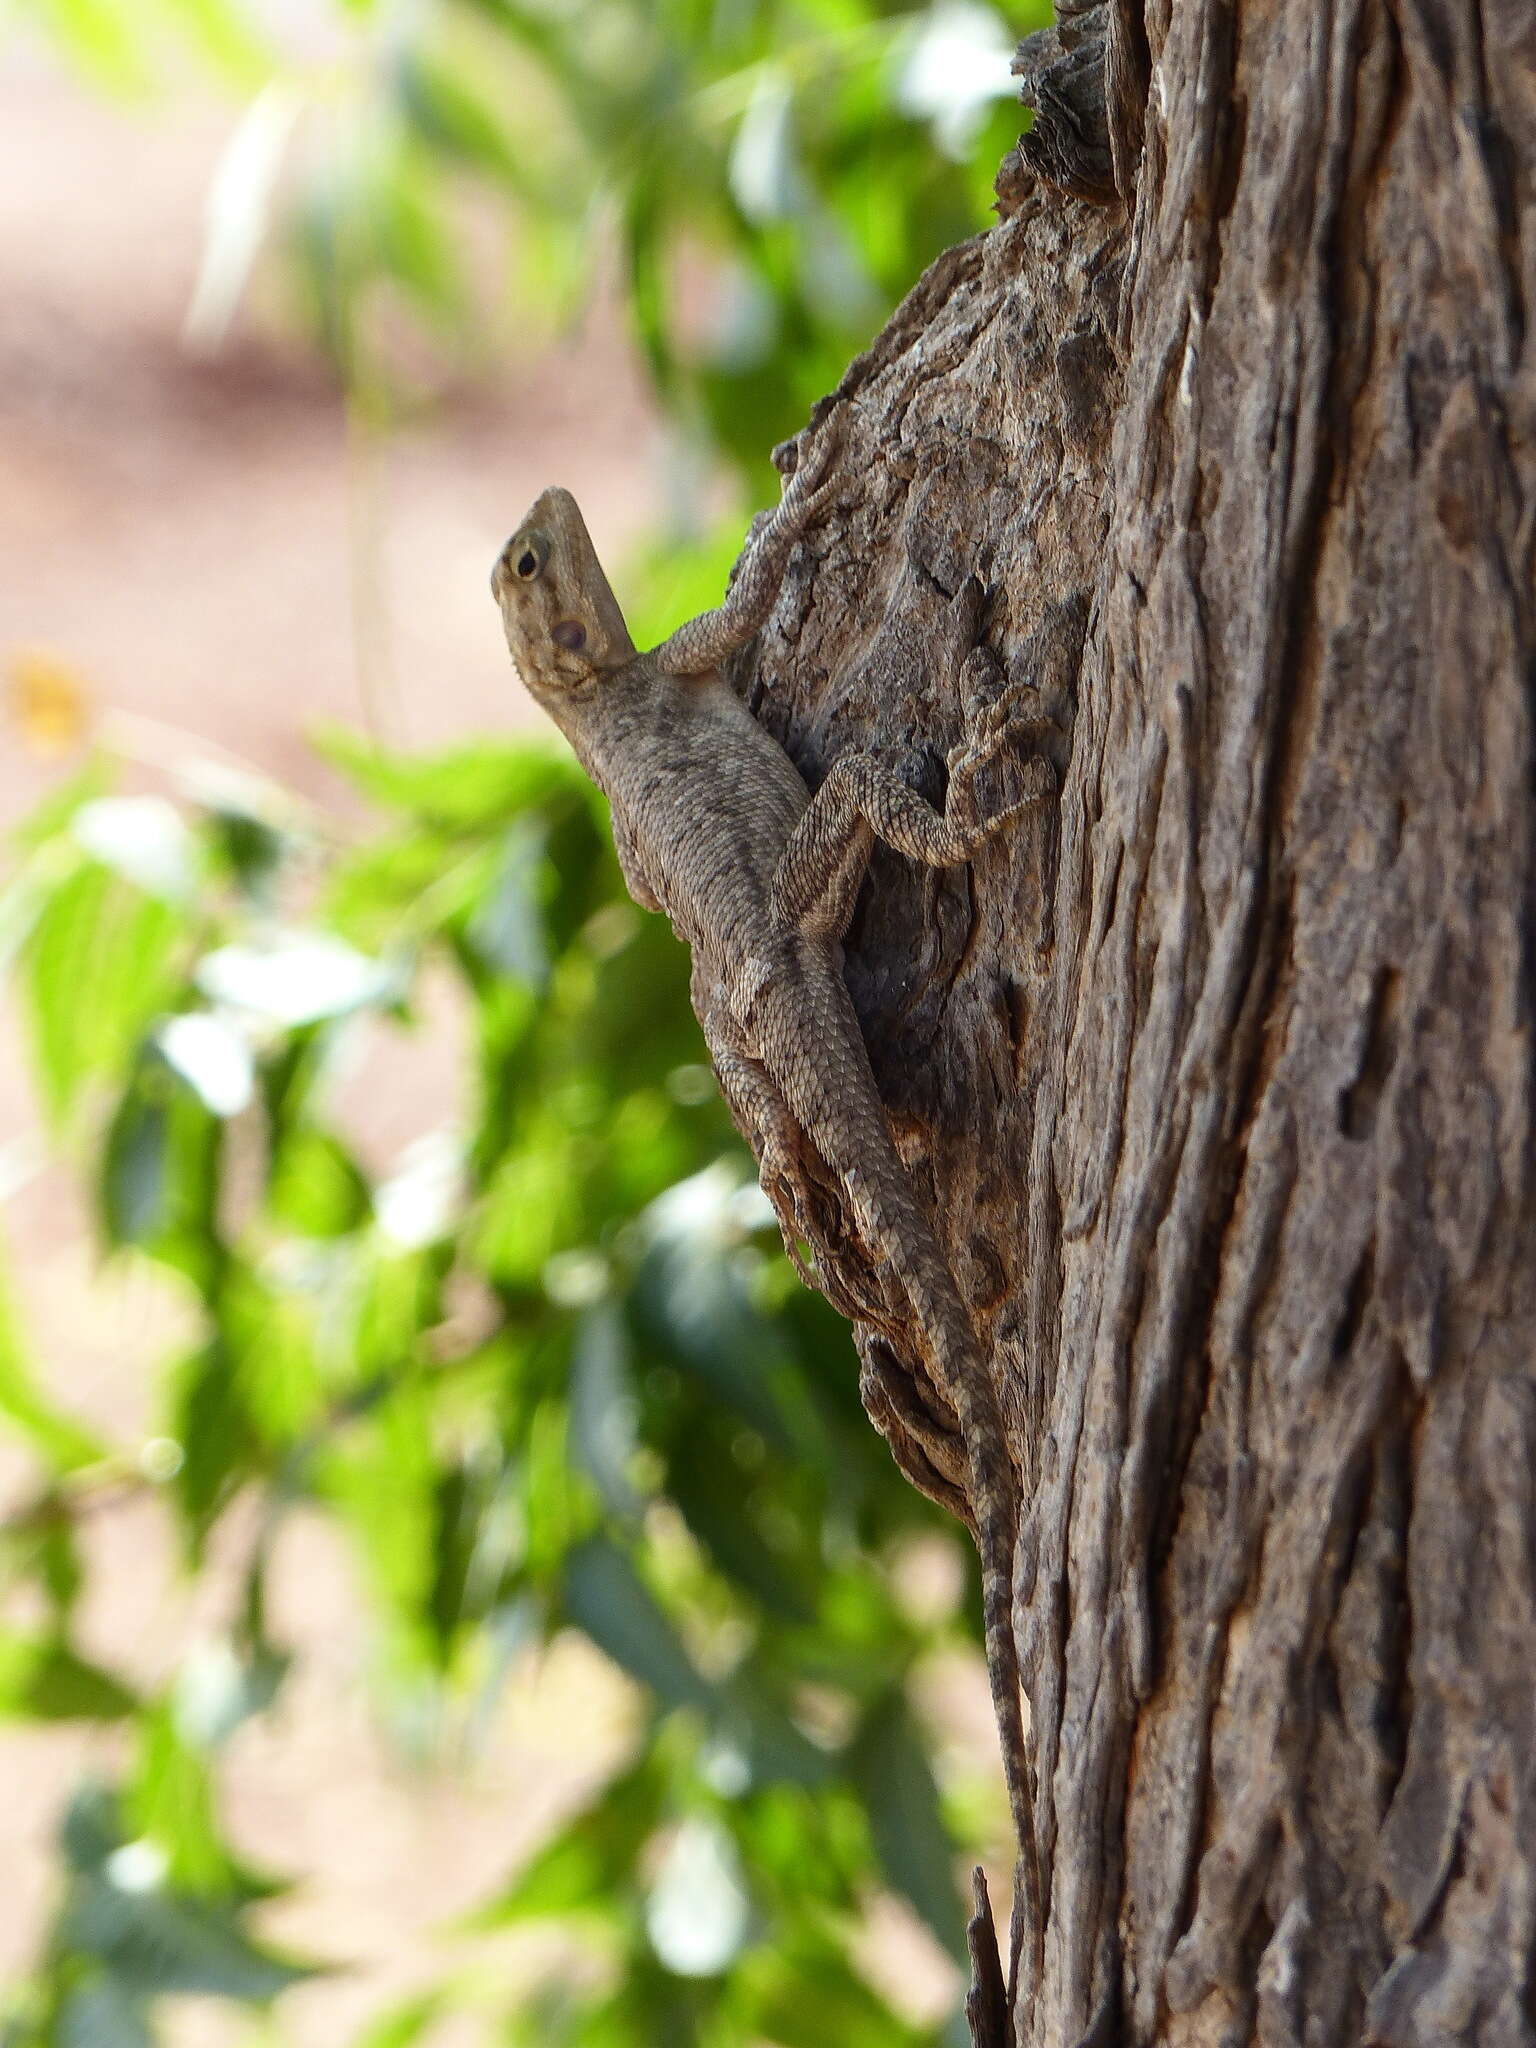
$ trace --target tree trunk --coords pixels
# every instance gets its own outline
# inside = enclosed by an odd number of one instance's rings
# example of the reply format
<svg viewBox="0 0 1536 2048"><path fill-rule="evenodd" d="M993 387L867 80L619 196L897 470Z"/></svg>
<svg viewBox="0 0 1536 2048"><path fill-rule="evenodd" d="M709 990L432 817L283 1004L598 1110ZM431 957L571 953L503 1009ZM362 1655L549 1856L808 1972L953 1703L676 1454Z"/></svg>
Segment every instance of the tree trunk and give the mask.
<svg viewBox="0 0 1536 2048"><path fill-rule="evenodd" d="M1042 119L1003 169L999 227L940 259L843 382L856 493L798 568L740 682L814 784L844 746L881 747L933 798L970 714L957 693L971 570L995 592L982 634L1042 714L1060 802L960 871L933 877L878 854L848 947L848 975L897 1136L927 1193L990 1356L1026 1489L1014 1608L1032 1728L1047 1919L1043 1981L1023 1943L1011 2027L1018 2044L1536 2042L1536 1291L1531 1184L1532 691L1536 678L1536 8L1530 0L1154 0L1078 8L1023 54ZM957 1437L885 1284L829 1226L820 1250L829 1290L860 1317L866 1400L916 1482L963 1509Z"/></svg>

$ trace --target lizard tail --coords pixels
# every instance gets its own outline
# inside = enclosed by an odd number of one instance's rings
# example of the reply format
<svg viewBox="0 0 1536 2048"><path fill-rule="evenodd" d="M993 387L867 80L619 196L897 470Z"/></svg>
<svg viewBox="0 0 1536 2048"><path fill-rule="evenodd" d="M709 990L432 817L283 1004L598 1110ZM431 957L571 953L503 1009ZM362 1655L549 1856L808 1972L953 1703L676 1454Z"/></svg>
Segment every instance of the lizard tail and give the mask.
<svg viewBox="0 0 1536 2048"><path fill-rule="evenodd" d="M956 1411L970 1469L970 1493L982 1574L985 1649L1012 1819L1018 1843L1024 1901L1032 1939L1035 1985L1039 1985L1044 1970L1044 1908L1031 1769L1024 1735L1021 1674L1012 1617L1012 1579L1019 1518L1018 1483L995 1390L976 1340L972 1323L930 1228L904 1190L885 1188L867 1206L870 1234L901 1280L931 1346L940 1387Z"/></svg>

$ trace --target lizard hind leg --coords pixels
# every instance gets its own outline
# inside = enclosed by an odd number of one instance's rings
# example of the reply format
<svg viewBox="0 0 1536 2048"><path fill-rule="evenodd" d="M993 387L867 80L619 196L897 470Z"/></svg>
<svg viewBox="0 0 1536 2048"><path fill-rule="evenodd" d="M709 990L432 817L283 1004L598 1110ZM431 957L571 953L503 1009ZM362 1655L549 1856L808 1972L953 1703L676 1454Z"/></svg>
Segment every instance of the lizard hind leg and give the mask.
<svg viewBox="0 0 1536 2048"><path fill-rule="evenodd" d="M1038 756L1028 765L1026 794L1000 811L966 823L953 814L976 773L1013 735L1002 723L954 758L951 800L940 813L876 756L858 751L842 754L814 795L786 845L773 878L772 901L778 922L812 938L841 940L846 932L875 838L925 865L943 869L970 860L990 838L1021 814L1048 799L1055 783L1048 761Z"/></svg>

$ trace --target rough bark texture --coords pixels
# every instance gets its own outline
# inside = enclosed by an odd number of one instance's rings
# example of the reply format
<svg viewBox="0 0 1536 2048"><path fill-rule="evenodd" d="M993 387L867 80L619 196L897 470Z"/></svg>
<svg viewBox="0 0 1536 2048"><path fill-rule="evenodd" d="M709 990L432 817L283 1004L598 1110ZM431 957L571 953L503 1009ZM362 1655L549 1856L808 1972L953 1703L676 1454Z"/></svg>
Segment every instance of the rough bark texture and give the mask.
<svg viewBox="0 0 1536 2048"><path fill-rule="evenodd" d="M1027 1490L1015 1614L1033 1728L1048 1919L1043 1982L1025 1966L1011 2022L1019 2044L1536 2042L1536 1268L1531 1181L1532 716L1536 655L1536 10L1529 0L1122 0L1076 10L1020 60L1042 118L1000 178L1002 225L939 261L846 378L859 491L794 574L740 684L814 783L847 745L887 748L931 797L963 724L950 596L976 567L997 589L986 638L1054 719L1059 808L962 872L926 877L879 853L849 947L848 976L898 1137L926 1189L993 1362ZM832 1238L819 1247L831 1288L859 1310L869 1408L918 1484L962 1506L955 1432L874 1275Z"/></svg>

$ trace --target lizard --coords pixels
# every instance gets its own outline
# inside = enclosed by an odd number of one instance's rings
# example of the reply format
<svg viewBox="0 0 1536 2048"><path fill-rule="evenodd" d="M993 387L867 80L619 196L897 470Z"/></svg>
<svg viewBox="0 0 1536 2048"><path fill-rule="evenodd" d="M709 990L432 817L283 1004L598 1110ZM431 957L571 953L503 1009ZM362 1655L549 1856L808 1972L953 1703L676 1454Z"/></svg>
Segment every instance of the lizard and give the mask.
<svg viewBox="0 0 1536 2048"><path fill-rule="evenodd" d="M815 1285L796 1246L796 1155L808 1146L841 1188L862 1240L886 1263L910 1305L938 1385L959 1419L982 1574L987 1659L1038 1977L1043 1961L1042 1895L1011 1598L1020 1491L995 1392L958 1287L893 1141L842 968L842 946L875 839L935 868L961 864L1053 787L1047 762L1038 759L1027 795L984 819L962 823L956 799L1012 735L1006 701L990 706L977 738L953 752L944 811L934 809L873 752L845 749L814 793L784 750L727 684L720 667L762 628L777 598L795 545L844 491L834 472L842 438L833 427L796 464L776 511L756 529L722 605L685 623L649 653L637 650L572 494L552 486L537 498L498 556L490 580L515 668L610 803L614 843L628 892L643 909L665 913L692 953L692 999L727 1102L754 1150L796 1266Z"/></svg>

